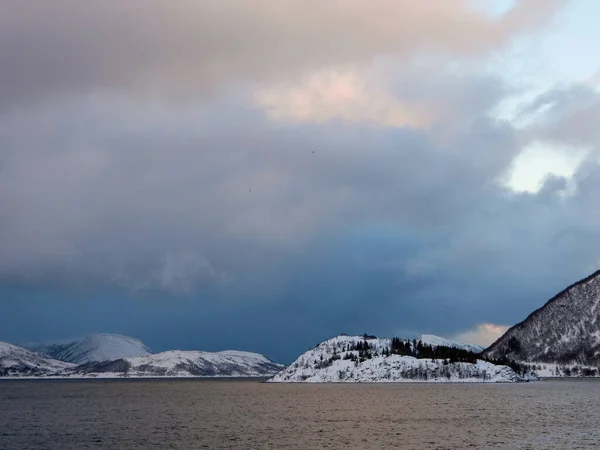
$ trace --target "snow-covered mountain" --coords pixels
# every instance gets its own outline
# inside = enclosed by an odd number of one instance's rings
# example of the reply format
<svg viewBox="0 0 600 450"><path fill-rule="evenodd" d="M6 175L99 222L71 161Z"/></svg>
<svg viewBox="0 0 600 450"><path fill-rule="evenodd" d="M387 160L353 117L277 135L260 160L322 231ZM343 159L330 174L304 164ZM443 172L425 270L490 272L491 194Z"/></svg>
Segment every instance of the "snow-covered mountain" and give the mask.
<svg viewBox="0 0 600 450"><path fill-rule="evenodd" d="M61 341L52 341L33 344L26 344L25 347L33 351L44 354L55 359L76 364L83 364L91 362L112 361L124 358L140 357L147 356L151 354L150 350L139 340L131 337L114 334L92 334L80 339Z"/></svg>
<svg viewBox="0 0 600 450"><path fill-rule="evenodd" d="M574 367L589 368L590 374L600 366L600 270L586 278L570 286L551 299L543 306L531 314L522 322L512 327L499 339L483 352L484 356L491 358L505 357L515 361L531 363L545 363L566 367ZM552 369L557 373L561 372L560 370Z"/></svg>
<svg viewBox="0 0 600 450"><path fill-rule="evenodd" d="M275 363L262 355L256 353L237 351L206 352L198 351L180 351L176 350L164 352L143 357L126 358L110 361L88 363L78 366L69 372L74 376L105 377L263 377L272 376L285 366Z"/></svg>
<svg viewBox="0 0 600 450"><path fill-rule="evenodd" d="M405 356L397 354L388 354L393 342L389 338L366 338L362 336L338 336L322 343L315 348L304 353L296 361L269 380L269 382L402 382L406 381L451 382L508 382L527 381L536 379L534 375L520 376L507 366L497 365L481 360L473 362L450 362L444 359L418 359L412 356ZM365 340L368 344L370 357L363 359L358 358L359 352L354 349L359 345L364 345ZM409 345L410 341L404 341Z"/></svg>
<svg viewBox="0 0 600 450"><path fill-rule="evenodd" d="M74 365L53 359L45 356L11 344L0 342L0 377L13 376L38 376L49 375L67 370L75 366Z"/></svg>
<svg viewBox="0 0 600 450"><path fill-rule="evenodd" d="M424 334L415 339L418 341L421 341L423 344L430 345L434 347L441 346L462 349L470 352L477 353L481 353L485 348L485 347L473 344L461 343L447 339L437 336L428 334Z"/></svg>
<svg viewBox="0 0 600 450"><path fill-rule="evenodd" d="M0 343L0 376L17 377L21 376L36 377L62 377L67 378L162 377L269 377L280 371L284 366L273 362L264 356L256 353L229 350L220 352L180 351L176 350L153 354L137 339L124 336L108 334L95 334L75 341L51 342L30 345L36 352L10 344Z"/></svg>

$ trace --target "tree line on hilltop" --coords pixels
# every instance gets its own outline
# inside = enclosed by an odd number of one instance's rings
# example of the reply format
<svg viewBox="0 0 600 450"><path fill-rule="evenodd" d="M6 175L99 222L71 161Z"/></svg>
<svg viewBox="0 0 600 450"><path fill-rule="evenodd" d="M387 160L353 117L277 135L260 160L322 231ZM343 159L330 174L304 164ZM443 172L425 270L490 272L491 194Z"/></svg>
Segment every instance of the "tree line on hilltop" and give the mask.
<svg viewBox="0 0 600 450"><path fill-rule="evenodd" d="M415 339L411 341L393 337L389 346L379 348L368 340L375 340L376 336L364 334L362 340L348 343L343 345L340 352L334 347L332 356L326 360L321 354L320 361L315 361L317 369L331 365L333 361L341 359L353 361L358 364L377 356L388 357L392 355L409 356L420 359L442 360L444 365L461 362L468 363L474 363L478 360L484 360L496 365L505 365L511 367L516 373L523 373L529 368L506 358L491 359L465 349L440 345L434 346L427 344Z"/></svg>

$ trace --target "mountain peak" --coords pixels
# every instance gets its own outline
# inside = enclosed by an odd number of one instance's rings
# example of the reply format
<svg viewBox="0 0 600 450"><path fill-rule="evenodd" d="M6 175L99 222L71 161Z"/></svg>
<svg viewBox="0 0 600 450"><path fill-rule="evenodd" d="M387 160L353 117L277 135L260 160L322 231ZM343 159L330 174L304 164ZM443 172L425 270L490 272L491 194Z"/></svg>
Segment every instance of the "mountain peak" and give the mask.
<svg viewBox="0 0 600 450"><path fill-rule="evenodd" d="M114 360L125 358L149 356L151 352L140 340L135 338L116 334L102 333L91 334L79 339L58 341L51 341L26 345L26 348L46 355L62 361L78 364Z"/></svg>

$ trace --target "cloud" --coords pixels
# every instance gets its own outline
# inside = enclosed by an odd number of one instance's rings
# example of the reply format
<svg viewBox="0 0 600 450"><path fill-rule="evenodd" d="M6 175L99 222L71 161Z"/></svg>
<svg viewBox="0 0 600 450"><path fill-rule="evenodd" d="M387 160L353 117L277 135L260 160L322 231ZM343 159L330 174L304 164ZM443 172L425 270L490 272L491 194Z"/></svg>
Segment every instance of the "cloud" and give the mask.
<svg viewBox="0 0 600 450"><path fill-rule="evenodd" d="M415 129L436 128L436 134L444 140L448 133L458 128L467 128L489 110L493 110L499 100L509 93L507 86L494 77L474 76L470 72L441 69L444 58L440 57L433 63L407 63L394 60L382 60L365 67L329 68L312 72L300 78L294 78L258 89L254 100L272 121L293 124L311 123L322 124L336 120L349 125L365 124L382 127L411 128Z"/></svg>
<svg viewBox="0 0 600 450"><path fill-rule="evenodd" d="M55 284L112 284L182 291L225 285L223 278L261 290L280 270L325 236L367 226L383 225L407 236L420 235L413 250L386 259L373 255L382 270L409 283L430 283L437 288L474 272L481 278L495 266L516 279L544 280L554 271L562 271L568 279L597 261L595 242L597 220L594 196L600 177L591 155L575 169L570 181L578 188L568 199L561 194L565 187L548 179L534 196L509 196L497 182L520 152L520 130L486 117L486 113L506 92L492 80L462 76L439 82L433 76L412 84L414 92L427 91L434 84L441 98L455 98L451 108L474 120L455 127L452 134L440 133L436 125L425 129L388 127L384 129L360 123L349 126L345 123L273 125L262 113L229 99L187 109L170 103L134 100L126 96L97 94L31 111L4 115L0 125L1 168L0 187L0 248L0 278L5 282ZM555 251L572 255L567 269Z"/></svg>
<svg viewBox="0 0 600 450"><path fill-rule="evenodd" d="M464 331L455 335L454 339L460 342L476 344L486 347L490 345L500 337L508 330L509 326L491 324L487 323L485 324L481 324L471 330Z"/></svg>
<svg viewBox="0 0 600 450"><path fill-rule="evenodd" d="M570 180L587 157L589 152L584 150L561 148L556 145L544 145L537 142L522 150L513 162L504 182L507 187L516 192L524 192L537 193L542 189L549 176L561 177Z"/></svg>
<svg viewBox="0 0 600 450"><path fill-rule="evenodd" d="M576 83L567 87L555 87L538 95L532 100L522 106L518 115L526 120L526 125L519 125L518 139L522 146L522 150L515 158L506 174L501 177L500 182L513 191L536 193L542 189L547 177L561 177L568 181L570 193L578 187L574 182L579 169L585 171L594 163L599 151L600 134L594 123L600 115L600 95L587 83Z"/></svg>
<svg viewBox="0 0 600 450"><path fill-rule="evenodd" d="M519 33L526 32L548 21L563 2L558 0L521 0L505 14L493 17L473 7L471 0L430 0L427 4L405 0L302 2L270 0L247 0L235 2L180 0L132 0L125 3L115 0L91 0L82 5L78 0L58 0L51 3L37 0L9 0L4 3L0 24L0 102L5 108L17 104L87 93L99 89L118 89L184 98L214 96L224 84L254 81L277 80L288 75L318 70L331 65L368 63L379 55L394 55L407 60L424 51L470 56L482 54L505 43Z"/></svg>
<svg viewBox="0 0 600 450"><path fill-rule="evenodd" d="M575 148L577 150L590 148L597 151L600 140L600 133L596 124L595 120L600 114L600 94L586 84L576 84L566 87L556 87L545 92L534 99L523 111L528 112L541 112L535 123L523 131L523 140L539 140Z"/></svg>
<svg viewBox="0 0 600 450"><path fill-rule="evenodd" d="M482 334L486 327L472 330L474 324L514 323L598 263L600 170L597 161L598 93L585 85L551 89L523 108L519 126L492 113L516 88L484 69L490 52L548 22L562 2L519 1L513 9L490 14L472 8L469 1L283 2L151 1L99 2L8 0L0 20L0 288L16 286L26 293L2 297L26 302L29 290L60 292L75 286L87 292L118 292L123 296L198 298L194 317L179 303L168 306L197 330L199 315L213 332L222 324L212 318L225 317L242 326L321 338L337 331L414 334L427 330L450 336L465 330ZM523 175L512 191L500 182L513 170ZM530 154L535 145L548 150ZM152 316L159 322L166 308Z"/></svg>
<svg viewBox="0 0 600 450"><path fill-rule="evenodd" d="M600 90L600 71L597 72L597 73L584 82L584 84L588 86L597 92Z"/></svg>
<svg viewBox="0 0 600 450"><path fill-rule="evenodd" d="M167 103L140 102L125 96L96 94L30 111L5 114L0 124L1 164L0 205L4 215L0 235L0 277L6 280L62 280L66 278L85 280L129 280L132 286L158 286L156 273L167 255L187 250L237 280L237 272L258 270L257 254L294 252L331 228L367 221L390 221L408 226L428 226L437 221L451 223L478 200L463 195L502 172L516 151L510 130L484 120L458 132L442 145L426 130L395 129L393 136L380 135L380 130L362 127L297 125L274 129L261 113L229 100L186 109ZM193 275L210 282L201 270L183 271L186 286ZM479 150L485 142L493 142L483 153ZM462 83L478 85L466 78ZM453 181L459 173L461 184ZM275 264L267 257L264 264Z"/></svg>
<svg viewBox="0 0 600 450"><path fill-rule="evenodd" d="M322 123L337 119L352 123L371 123L386 126L419 128L429 125L433 119L424 104L402 102L380 88L377 83L369 84L365 77L351 70L343 71L330 69L313 73L297 84L286 83L262 90L257 95L257 102L266 112L271 120L295 123L302 122Z"/></svg>
<svg viewBox="0 0 600 450"><path fill-rule="evenodd" d="M231 276L225 272L217 270L208 258L188 250L174 251L170 250L161 258L157 258L153 273L153 268L151 264L143 268L141 273L132 272L133 267L122 267L111 274L113 282L118 286L138 292L157 290L176 295L185 295L193 293L207 286L225 286L233 281Z"/></svg>

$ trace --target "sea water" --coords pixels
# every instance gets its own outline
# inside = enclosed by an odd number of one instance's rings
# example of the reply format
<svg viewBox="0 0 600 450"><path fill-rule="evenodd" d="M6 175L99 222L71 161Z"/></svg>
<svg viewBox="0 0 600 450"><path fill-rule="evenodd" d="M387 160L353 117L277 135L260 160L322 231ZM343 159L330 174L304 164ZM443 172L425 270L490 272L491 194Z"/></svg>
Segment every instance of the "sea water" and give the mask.
<svg viewBox="0 0 600 450"><path fill-rule="evenodd" d="M78 449L82 448L133 449L198 449L347 449L426 448L460 449L471 448L600 448L600 380L570 379L513 384L273 384L250 380L65 380L0 381L0 449Z"/></svg>

